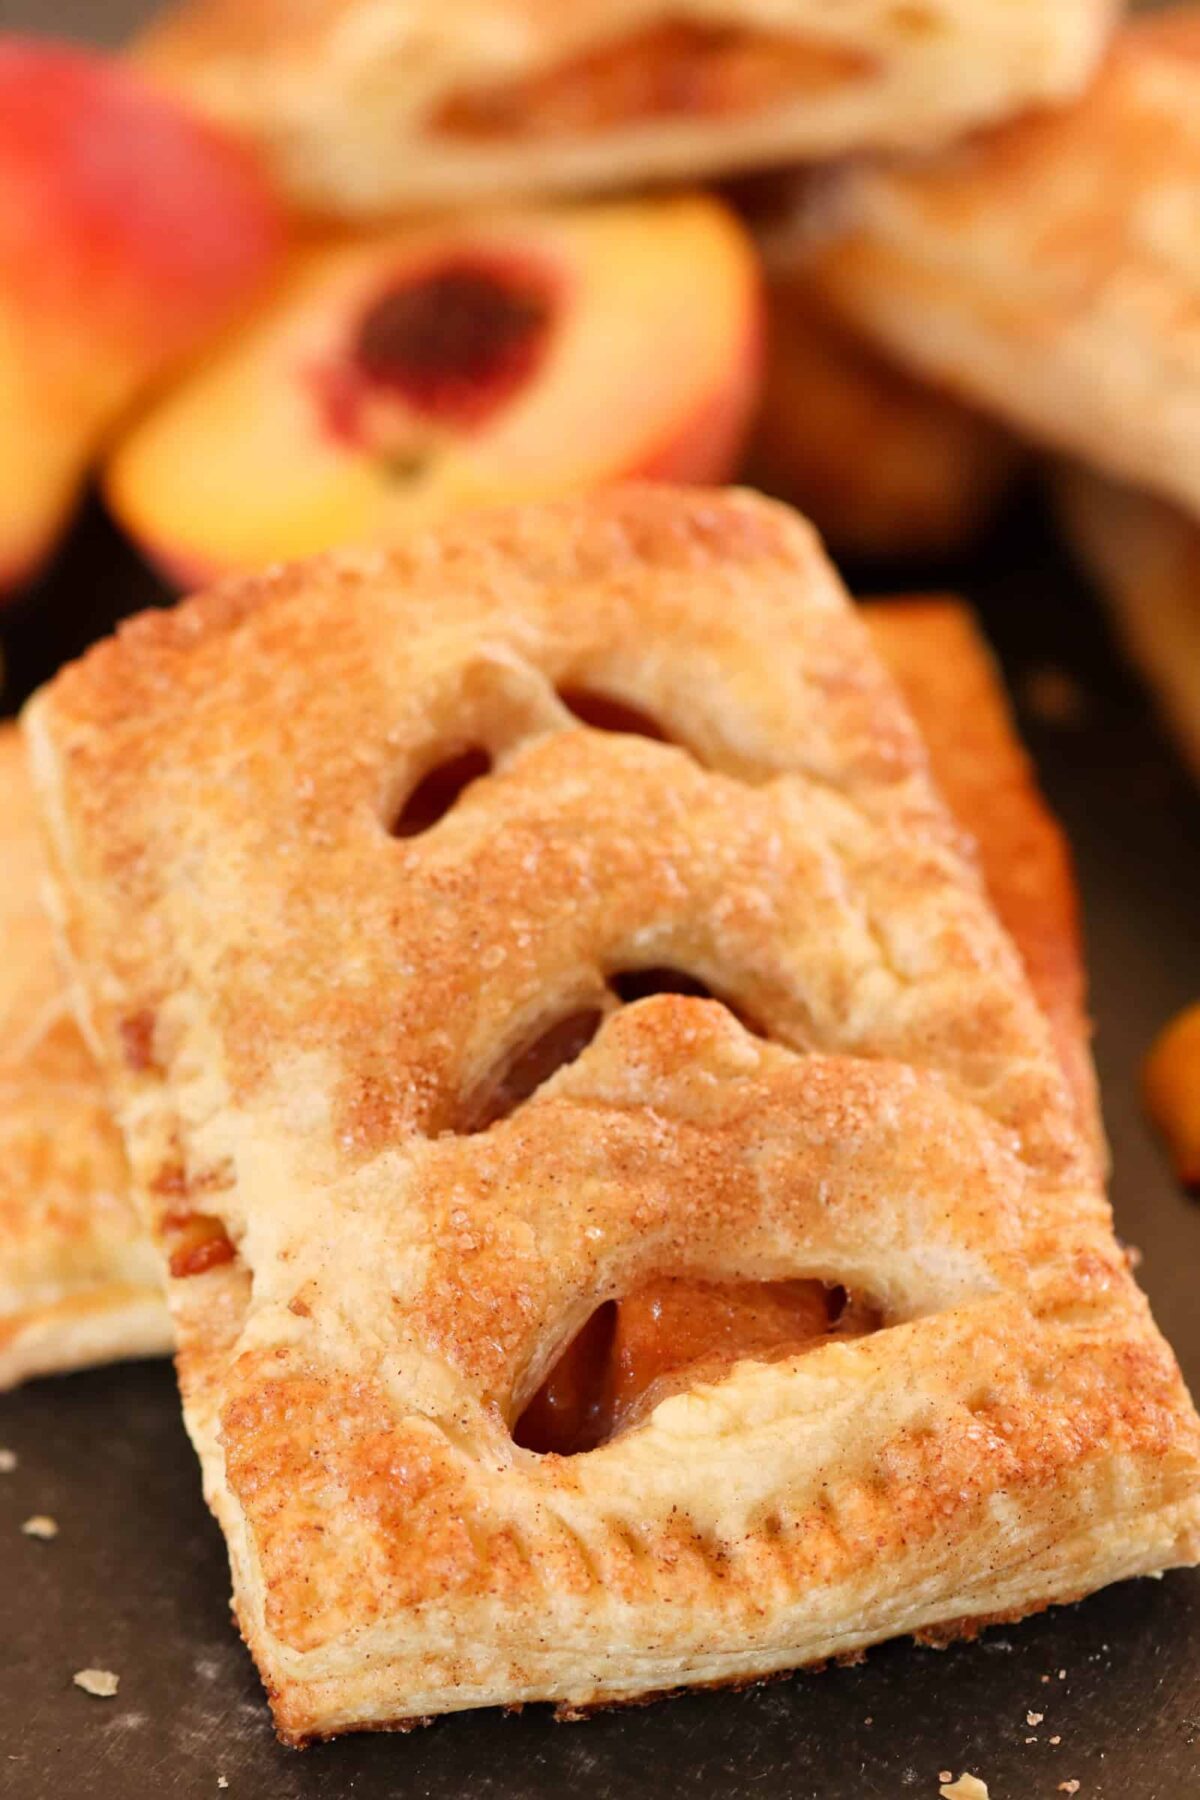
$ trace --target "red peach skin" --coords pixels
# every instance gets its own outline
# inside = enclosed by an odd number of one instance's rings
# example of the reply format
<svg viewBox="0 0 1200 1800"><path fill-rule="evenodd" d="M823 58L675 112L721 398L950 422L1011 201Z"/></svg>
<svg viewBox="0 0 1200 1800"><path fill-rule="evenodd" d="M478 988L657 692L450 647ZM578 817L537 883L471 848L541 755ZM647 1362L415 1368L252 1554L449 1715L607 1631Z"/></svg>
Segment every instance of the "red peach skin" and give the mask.
<svg viewBox="0 0 1200 1800"><path fill-rule="evenodd" d="M118 62L62 43L0 36L0 593L28 577L53 546L101 439L140 392L225 325L262 289L283 247L280 208L246 149L147 88Z"/></svg>

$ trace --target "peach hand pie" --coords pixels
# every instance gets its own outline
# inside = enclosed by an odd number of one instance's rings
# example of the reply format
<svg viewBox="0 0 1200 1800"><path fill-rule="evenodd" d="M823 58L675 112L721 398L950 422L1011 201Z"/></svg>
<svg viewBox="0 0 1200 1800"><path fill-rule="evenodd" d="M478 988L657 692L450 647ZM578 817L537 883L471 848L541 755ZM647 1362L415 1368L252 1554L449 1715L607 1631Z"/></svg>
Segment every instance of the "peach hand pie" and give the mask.
<svg viewBox="0 0 1200 1800"><path fill-rule="evenodd" d="M72 1017L40 898L43 859L22 745L15 725L0 725L0 837L4 874L0 895L4 955L0 967L0 1390L33 1375L168 1349L171 1337L157 1260L128 1195L128 1174L120 1137L110 1116L94 1061Z"/></svg>
<svg viewBox="0 0 1200 1800"><path fill-rule="evenodd" d="M813 271L830 303L889 354L1032 436L1196 511L1200 498L1200 4L1151 12L1124 27L1094 87L1071 109L1035 114L976 136L935 157L848 171L811 210Z"/></svg>
<svg viewBox="0 0 1200 1800"><path fill-rule="evenodd" d="M1011 438L990 419L910 375L834 314L806 281L785 276L768 283L768 324L765 375L750 456L756 483L788 500L806 515L837 554L871 557L941 556L967 549L995 516L1015 474L1019 455Z"/></svg>
<svg viewBox="0 0 1200 1800"><path fill-rule="evenodd" d="M1071 545L1095 579L1118 634L1153 693L1181 751L1194 773L1200 778L1200 524L1170 504L1077 467L1064 467L1055 477L1058 512Z"/></svg>
<svg viewBox="0 0 1200 1800"><path fill-rule="evenodd" d="M155 1259L136 1219L120 1139L109 1117L95 1064L69 1013L48 924L39 901L41 860L28 781L16 731L0 729L0 791L4 794L8 881L1 898L10 948L8 997L0 1012L7 1025L7 1056L0 1077L0 1129L8 1143L1 1185L5 1249L0 1255L0 1387L37 1374L169 1349L171 1333ZM910 599L869 605L862 614L926 741L932 769L957 819L973 837L993 906L1014 940L1076 1092L1081 1118L1104 1155L1088 1041L1084 978L1074 884L1065 842L1036 789L985 646L963 604L949 599ZM553 1432L557 1443L574 1441L611 1378L593 1354L608 1330L602 1319L565 1354L527 1410L526 1433ZM669 1289L672 1346L682 1325L692 1335L713 1329L704 1318L713 1290L677 1283ZM744 1354L752 1347L748 1328L764 1316L756 1289L743 1293L718 1292L726 1334ZM176 1251L189 1263L221 1253L202 1225ZM628 1344L633 1308L624 1302L621 1343ZM642 1357L639 1373L649 1383L650 1361ZM798 1290L800 1306L811 1305L812 1293ZM625 1379L625 1400L638 1397Z"/></svg>
<svg viewBox="0 0 1200 1800"><path fill-rule="evenodd" d="M447 525L391 552L346 552L242 581L125 626L35 699L27 720L53 851L59 920L129 1147L139 1198L169 1274L185 1412L232 1560L236 1613L289 1741L491 1703L551 1700L565 1713L689 1684L738 1682L911 1632L948 1637L1200 1556L1200 1422L1113 1236L1094 1151L1019 961L929 779L919 737L809 528L757 497L632 487ZM538 1419L528 1409L566 1353L584 1366Z"/></svg>
<svg viewBox="0 0 1200 1800"><path fill-rule="evenodd" d="M1089 77L1114 15L1112 0L837 0L520 0L184 0L135 45L136 56L157 78L260 143L292 199L321 213L375 215L417 205L536 193L627 186L835 155L869 146L930 145L972 123L1077 93Z"/></svg>

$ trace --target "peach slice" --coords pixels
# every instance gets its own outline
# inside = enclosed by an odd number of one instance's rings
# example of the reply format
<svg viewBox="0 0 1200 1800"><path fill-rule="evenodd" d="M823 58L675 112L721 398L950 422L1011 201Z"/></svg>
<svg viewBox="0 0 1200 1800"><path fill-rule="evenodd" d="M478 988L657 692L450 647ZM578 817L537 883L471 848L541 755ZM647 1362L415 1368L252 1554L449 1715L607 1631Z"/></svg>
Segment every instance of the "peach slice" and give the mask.
<svg viewBox="0 0 1200 1800"><path fill-rule="evenodd" d="M1200 1193L1200 1002L1185 1009L1163 1029L1147 1058L1143 1073L1143 1089L1147 1111L1166 1142L1178 1180L1188 1190Z"/></svg>
<svg viewBox="0 0 1200 1800"><path fill-rule="evenodd" d="M753 439L752 468L759 482L803 510L837 551L867 557L945 555L967 547L994 515L1015 471L1018 451L1006 432L952 397L903 372L830 315L802 279L779 277L768 288L768 343L763 397Z"/></svg>
<svg viewBox="0 0 1200 1800"><path fill-rule="evenodd" d="M30 575L53 545L101 436L141 389L222 326L256 293L283 245L278 206L246 151L171 102L157 97L117 62L60 43L0 37L0 592Z"/></svg>
<svg viewBox="0 0 1200 1800"><path fill-rule="evenodd" d="M761 333L757 266L750 240L720 201L686 197L543 209L409 226L364 239L327 243L299 255L284 288L212 360L150 410L115 449L104 480L112 511L157 563L186 584L350 541L388 541L440 513L590 487L637 475L718 483L735 467L756 397Z"/></svg>

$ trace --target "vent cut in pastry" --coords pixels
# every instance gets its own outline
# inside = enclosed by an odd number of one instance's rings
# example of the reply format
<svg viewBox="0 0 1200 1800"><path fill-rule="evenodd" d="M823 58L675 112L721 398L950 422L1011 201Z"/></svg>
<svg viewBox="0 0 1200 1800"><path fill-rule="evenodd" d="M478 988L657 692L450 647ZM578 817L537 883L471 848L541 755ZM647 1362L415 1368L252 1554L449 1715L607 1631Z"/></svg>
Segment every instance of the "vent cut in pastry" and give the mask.
<svg viewBox="0 0 1200 1800"><path fill-rule="evenodd" d="M1200 508L1200 5L1185 5L1134 20L1121 33L1096 84L1078 104L1062 112L1038 114L979 135L939 155L892 166L862 167L834 180L810 211L810 268L830 302L882 348L919 374L949 387L1022 431L1195 511Z"/></svg>
<svg viewBox="0 0 1200 1800"><path fill-rule="evenodd" d="M187 0L138 43L134 52L159 78L265 146L278 178L299 203L333 213L376 214L419 203L618 186L824 157L867 146L930 145L967 125L1079 92L1093 69L1115 9L1109 0L837 0L579 0L565 6L556 0Z"/></svg>
<svg viewBox="0 0 1200 1800"><path fill-rule="evenodd" d="M949 1638L1200 1554L1200 1423L1114 1238L1095 1163L1044 1019L927 776L921 741L810 530L757 497L629 487L589 500L474 518L387 552L348 552L239 583L125 626L35 700L27 718L54 857L59 916L169 1281L187 1420L231 1554L237 1615L289 1741L484 1704L552 1700L565 1712L690 1684L732 1682L842 1654L904 1631ZM539 1452L523 1427L527 1404L590 1320L630 1298L636 1331L578 1455ZM673 1282L710 1283L738 1310L753 1286L753 1356L730 1363L723 1330L695 1344L695 1379L679 1390L656 1338Z"/></svg>
<svg viewBox="0 0 1200 1800"><path fill-rule="evenodd" d="M0 840L4 878L0 886L0 1197L0 1389L36 1375L108 1360L165 1351L171 1340L159 1266L128 1195L128 1174L119 1134L109 1115L94 1061L72 1017L42 904L43 860L22 745L15 725L0 725Z"/></svg>
<svg viewBox="0 0 1200 1800"><path fill-rule="evenodd" d="M109 1123L99 1073L66 1008L52 935L40 904L41 857L27 777L15 727L0 730L0 782L8 835L9 944L19 951L7 965L16 984L7 1013L9 1046L0 1129L10 1134L6 1181L4 1248L0 1252L4 1296L0 1327L0 1385L101 1360L166 1351L172 1333L149 1243L134 1247L138 1229L117 1132ZM868 605L862 614L924 737L934 774L960 823L973 838L992 902L1019 950L1075 1091L1082 1121L1105 1156L1090 1052L1077 900L1067 845L1040 794L1012 725L997 671L966 607L952 599L909 599ZM559 1369L540 1400L541 1410L563 1404L565 1373ZM711 1313L708 1288L686 1297L699 1313ZM675 1288L671 1318L677 1324L684 1296ZM70 1164L70 1201L63 1204L63 1172ZM67 1129L68 1116L83 1122L83 1132Z"/></svg>
<svg viewBox="0 0 1200 1800"><path fill-rule="evenodd" d="M1176 509L1150 495L1122 487L1079 468L1063 469L1056 478L1057 505L1069 540L1095 578L1120 637L1155 696L1191 769L1200 777L1200 526Z"/></svg>

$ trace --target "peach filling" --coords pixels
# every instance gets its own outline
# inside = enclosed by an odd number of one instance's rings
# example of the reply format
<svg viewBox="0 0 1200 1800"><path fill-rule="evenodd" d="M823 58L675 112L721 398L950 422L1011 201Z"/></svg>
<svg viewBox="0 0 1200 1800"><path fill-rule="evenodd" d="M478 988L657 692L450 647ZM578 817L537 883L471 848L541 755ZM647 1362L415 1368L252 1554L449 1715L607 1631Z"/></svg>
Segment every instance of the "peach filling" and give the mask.
<svg viewBox="0 0 1200 1800"><path fill-rule="evenodd" d="M676 117L716 118L751 113L860 80L876 68L876 59L859 50L767 31L680 21L654 26L529 78L454 94L440 107L434 124L444 135L488 139L512 139L591 134L626 123Z"/></svg>
<svg viewBox="0 0 1200 1800"><path fill-rule="evenodd" d="M200 1274L234 1259L235 1249L220 1220L212 1215L192 1212L171 1212L163 1220L163 1237L168 1250L170 1275L175 1278L184 1278Z"/></svg>
<svg viewBox="0 0 1200 1800"><path fill-rule="evenodd" d="M859 1337L880 1326L879 1314L839 1289L811 1279L735 1285L669 1278L649 1282L624 1299L600 1307L567 1348L517 1422L513 1437L521 1446L542 1453L572 1454L594 1448L645 1416L662 1399L697 1383L719 1379L739 1358L768 1361L808 1351L833 1338Z"/></svg>

